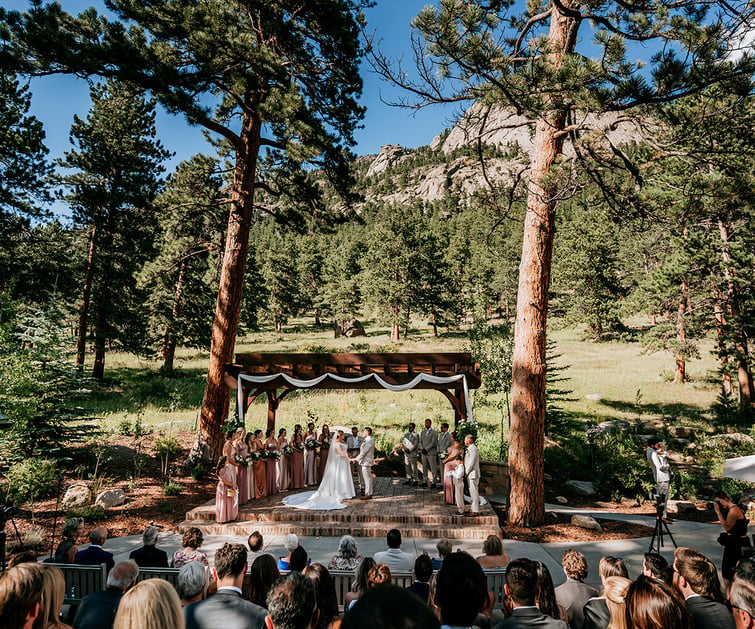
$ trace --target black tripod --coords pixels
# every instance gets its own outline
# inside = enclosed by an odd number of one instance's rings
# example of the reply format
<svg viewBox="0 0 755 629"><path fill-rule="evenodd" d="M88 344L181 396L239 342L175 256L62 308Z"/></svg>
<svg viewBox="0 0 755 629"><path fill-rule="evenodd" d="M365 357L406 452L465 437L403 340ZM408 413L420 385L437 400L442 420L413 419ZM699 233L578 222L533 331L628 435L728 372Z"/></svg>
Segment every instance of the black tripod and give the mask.
<svg viewBox="0 0 755 629"><path fill-rule="evenodd" d="M660 550L664 545L664 530L676 549L677 545L663 517L663 513L665 508L666 495L658 495L656 498L656 517L654 530L651 539L648 552L654 552L660 555Z"/></svg>
<svg viewBox="0 0 755 629"><path fill-rule="evenodd" d="M17 507L7 502L5 506L0 506L0 571L5 571L6 567L6 543L7 537L5 531L5 527L8 520L10 520L13 525L17 539L20 544L21 538L13 516L20 510Z"/></svg>

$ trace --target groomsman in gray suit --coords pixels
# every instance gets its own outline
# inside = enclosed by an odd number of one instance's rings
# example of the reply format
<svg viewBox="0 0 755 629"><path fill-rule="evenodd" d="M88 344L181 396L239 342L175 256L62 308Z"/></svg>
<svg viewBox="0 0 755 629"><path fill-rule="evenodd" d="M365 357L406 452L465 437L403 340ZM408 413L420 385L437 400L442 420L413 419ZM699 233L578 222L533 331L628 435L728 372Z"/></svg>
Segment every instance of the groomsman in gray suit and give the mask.
<svg viewBox="0 0 755 629"><path fill-rule="evenodd" d="M419 448L419 437L415 431L416 426L414 422L410 422L402 443L404 452L404 458L406 478L403 485L418 485L419 473L417 467Z"/></svg>
<svg viewBox="0 0 755 629"><path fill-rule="evenodd" d="M353 459L360 467L364 495L360 498L365 501L373 498L373 487L372 468L374 461L374 440L372 436L372 428L366 427L363 433L364 438L360 447L359 454Z"/></svg>
<svg viewBox="0 0 755 629"><path fill-rule="evenodd" d="M465 441L466 450L464 458L464 463L465 473L467 478L471 501L471 512L466 514L473 517L478 515L480 510L479 487L480 474L479 455L478 451L474 443L474 438L472 434L466 434Z"/></svg>
<svg viewBox="0 0 755 629"><path fill-rule="evenodd" d="M438 454L441 459L443 459L447 456L447 452L448 448L452 446L452 436L449 431L449 427L448 423L444 422L441 425L441 432L439 436L438 445Z"/></svg>
<svg viewBox="0 0 755 629"><path fill-rule="evenodd" d="M430 487L435 489L437 474L437 433L432 427L432 419L425 419L425 427L420 436L421 461L422 467L422 483L426 488L428 482L427 475L429 470L431 474L430 481Z"/></svg>

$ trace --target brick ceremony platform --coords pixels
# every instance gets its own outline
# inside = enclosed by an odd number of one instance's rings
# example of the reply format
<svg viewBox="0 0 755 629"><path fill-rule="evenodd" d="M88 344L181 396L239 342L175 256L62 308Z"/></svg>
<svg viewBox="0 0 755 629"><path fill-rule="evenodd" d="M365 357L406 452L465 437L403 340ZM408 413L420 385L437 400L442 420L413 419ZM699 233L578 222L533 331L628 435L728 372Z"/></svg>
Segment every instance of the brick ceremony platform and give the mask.
<svg viewBox="0 0 755 629"><path fill-rule="evenodd" d="M403 485L403 480L395 477L376 477L374 487L374 498L370 500L347 500L345 509L325 511L308 511L285 506L281 502L283 497L303 490L284 492L252 501L241 507L237 520L222 525L215 522L214 499L188 512L185 520L178 527L181 532L192 526L199 528L206 534L219 535L247 535L256 529L264 535L282 535L294 533L300 536L338 536L349 534L358 537L383 537L391 528L398 528L406 538L422 538L435 539L445 537L452 539L483 540L490 534L501 534L498 517L489 504L481 506L480 516L474 518L454 516L457 507L444 503L442 490L420 488Z"/></svg>

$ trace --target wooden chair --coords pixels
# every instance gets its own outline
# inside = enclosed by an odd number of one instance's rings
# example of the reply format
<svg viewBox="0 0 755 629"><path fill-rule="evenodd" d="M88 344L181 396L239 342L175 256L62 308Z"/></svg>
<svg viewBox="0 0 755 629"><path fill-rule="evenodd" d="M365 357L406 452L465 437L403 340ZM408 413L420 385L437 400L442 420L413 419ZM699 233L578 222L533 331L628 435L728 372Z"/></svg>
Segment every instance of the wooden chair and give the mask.
<svg viewBox="0 0 755 629"><path fill-rule="evenodd" d="M160 578L167 581L176 589L179 568L147 567L141 568L140 566L137 582L152 578Z"/></svg>

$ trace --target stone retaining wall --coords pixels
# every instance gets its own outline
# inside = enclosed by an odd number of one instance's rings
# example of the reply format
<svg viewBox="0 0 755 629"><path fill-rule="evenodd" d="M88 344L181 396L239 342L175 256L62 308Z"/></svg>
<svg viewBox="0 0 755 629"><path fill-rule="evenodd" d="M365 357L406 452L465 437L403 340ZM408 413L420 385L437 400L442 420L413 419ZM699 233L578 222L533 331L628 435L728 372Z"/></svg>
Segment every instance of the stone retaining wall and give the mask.
<svg viewBox="0 0 755 629"><path fill-rule="evenodd" d="M508 464L503 462L491 461L480 461L481 474L480 491L483 494L508 496L509 492L509 483Z"/></svg>

